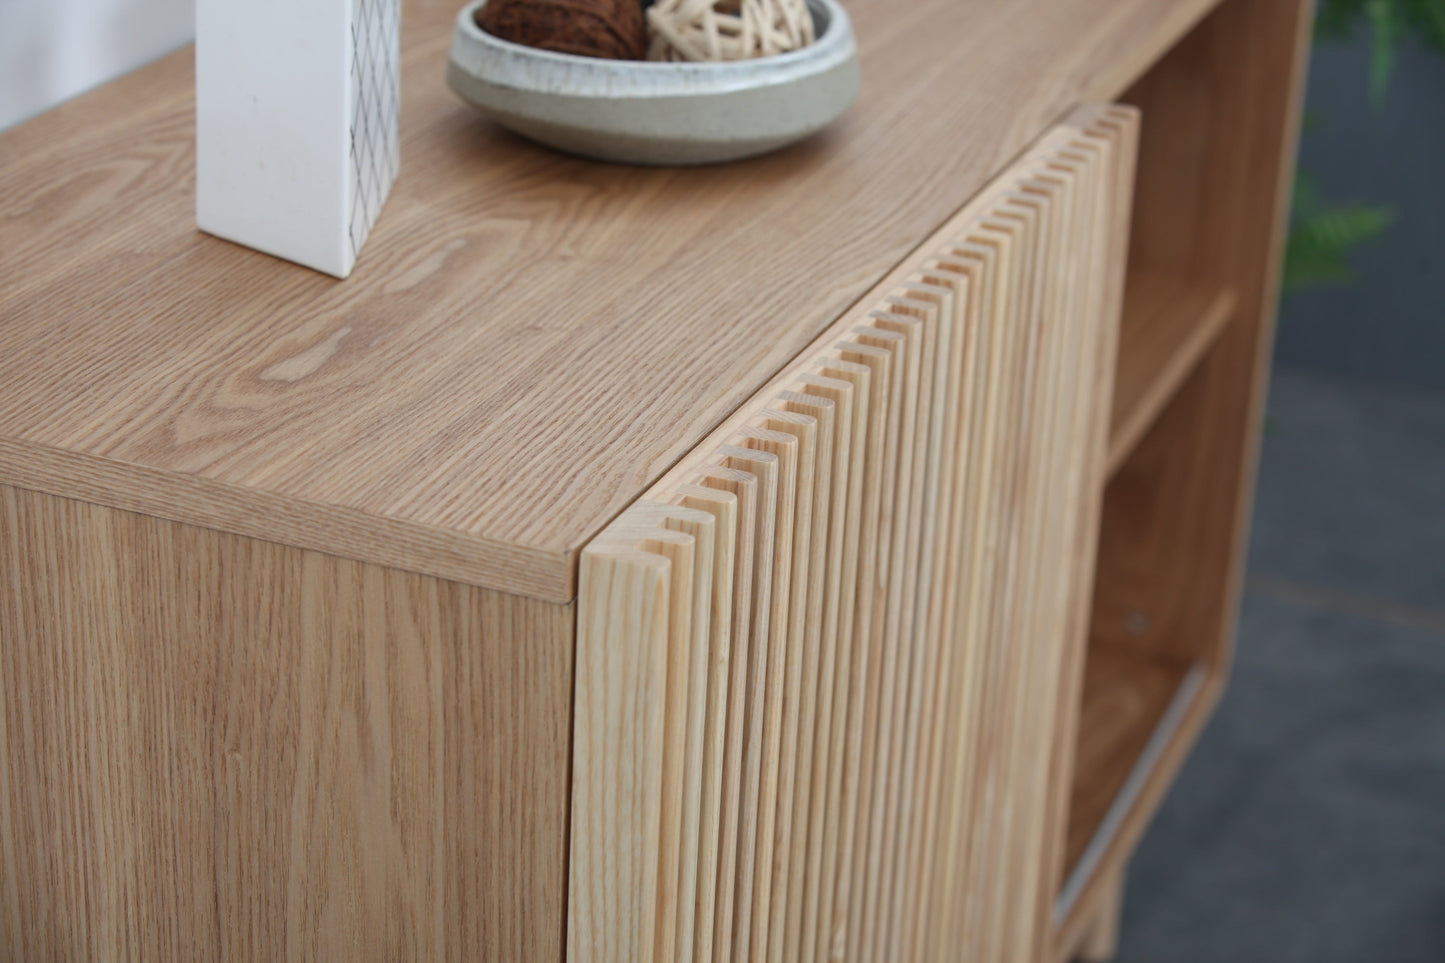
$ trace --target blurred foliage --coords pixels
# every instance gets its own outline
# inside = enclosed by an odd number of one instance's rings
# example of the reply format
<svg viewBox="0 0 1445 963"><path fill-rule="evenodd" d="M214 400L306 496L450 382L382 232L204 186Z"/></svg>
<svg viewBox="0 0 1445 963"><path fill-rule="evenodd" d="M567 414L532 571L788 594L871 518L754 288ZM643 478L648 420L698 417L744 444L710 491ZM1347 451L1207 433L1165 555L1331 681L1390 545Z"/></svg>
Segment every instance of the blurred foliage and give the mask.
<svg viewBox="0 0 1445 963"><path fill-rule="evenodd" d="M1394 211L1387 207L1352 204L1325 204L1320 202L1308 177L1302 171L1296 178L1291 229L1286 248L1283 283L1287 291L1320 284L1348 282L1356 276L1348 263L1348 254L1359 246L1379 237L1395 219Z"/></svg>
<svg viewBox="0 0 1445 963"><path fill-rule="evenodd" d="M1286 291L1322 284L1349 282L1355 277L1348 260L1353 250L1380 237L1395 219L1395 212L1389 207L1327 201L1320 198L1304 171L1297 174L1285 261L1283 284ZM1370 56L1367 79L1370 102L1376 110L1383 105L1401 44L1411 37L1424 47L1445 54L1445 0L1320 0L1315 23L1316 40L1342 41L1354 38L1362 25L1369 29ZM1320 121L1312 113L1310 127Z"/></svg>
<svg viewBox="0 0 1445 963"><path fill-rule="evenodd" d="M1368 83L1371 102L1377 108L1382 105L1401 43L1408 37L1414 37L1424 46L1445 54L1445 0L1321 0L1316 17L1315 34L1319 40L1351 40L1362 23L1369 25L1371 52Z"/></svg>

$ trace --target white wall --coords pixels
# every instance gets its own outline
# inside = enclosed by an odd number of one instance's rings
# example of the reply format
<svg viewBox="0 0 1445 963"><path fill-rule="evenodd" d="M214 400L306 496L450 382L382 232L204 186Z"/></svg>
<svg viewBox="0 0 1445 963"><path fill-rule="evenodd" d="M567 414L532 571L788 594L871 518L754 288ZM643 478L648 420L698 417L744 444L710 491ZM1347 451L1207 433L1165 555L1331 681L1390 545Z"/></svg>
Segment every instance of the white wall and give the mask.
<svg viewBox="0 0 1445 963"><path fill-rule="evenodd" d="M0 0L0 130L10 126L81 92L150 61L192 40L194 28L194 0Z"/></svg>

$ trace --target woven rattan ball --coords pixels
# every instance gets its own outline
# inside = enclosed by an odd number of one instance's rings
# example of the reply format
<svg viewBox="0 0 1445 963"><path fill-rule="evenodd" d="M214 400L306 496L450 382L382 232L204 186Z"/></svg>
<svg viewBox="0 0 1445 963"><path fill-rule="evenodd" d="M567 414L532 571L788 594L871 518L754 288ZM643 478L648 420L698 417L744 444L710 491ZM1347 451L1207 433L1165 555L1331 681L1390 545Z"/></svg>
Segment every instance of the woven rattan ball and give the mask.
<svg viewBox="0 0 1445 963"><path fill-rule="evenodd" d="M489 0L476 15L477 24L489 34L511 42L567 54L613 59L643 59L647 46L647 33L639 0Z"/></svg>
<svg viewBox="0 0 1445 963"><path fill-rule="evenodd" d="M804 0L656 0L647 10L648 45L647 58L651 60L686 61L740 60L787 52L812 43L814 39L813 21Z"/></svg>

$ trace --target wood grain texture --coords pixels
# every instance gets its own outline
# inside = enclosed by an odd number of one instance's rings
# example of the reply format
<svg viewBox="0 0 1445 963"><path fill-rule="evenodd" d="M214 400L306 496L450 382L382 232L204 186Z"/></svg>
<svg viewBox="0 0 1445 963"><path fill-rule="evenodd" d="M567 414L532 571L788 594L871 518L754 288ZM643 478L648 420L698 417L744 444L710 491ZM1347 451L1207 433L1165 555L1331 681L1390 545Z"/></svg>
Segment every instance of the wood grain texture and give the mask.
<svg viewBox="0 0 1445 963"><path fill-rule="evenodd" d="M986 550L983 533L989 530L984 498L993 458L980 439L996 407L989 404L1000 388L990 346L999 344L999 331L992 312L994 284L992 249L981 246L971 254L957 248L929 267L926 276L941 283L951 279L956 287L954 304L971 323L959 332L963 341L964 403L957 441L959 451L975 453L970 464L957 466L957 480L951 501L953 523L945 581L955 589L947 594L942 620L949 630L970 638L976 636L979 622L976 589L983 579L978 561ZM924 891L918 904L915 932L924 931L924 920L950 911L952 870L961 862L962 853L955 845L954 820L967 805L951 766L958 758L958 746L970 744L971 719L964 706L977 704L965 694L966 681L976 678L977 658L983 646L973 645L964 647L944 646L940 652L939 705L945 711L935 722L939 728L927 766L932 786L925 803L925 819L917 831L923 846L920 865ZM935 927L916 943L925 959L939 959L948 927Z"/></svg>
<svg viewBox="0 0 1445 963"><path fill-rule="evenodd" d="M846 936L846 921L854 879L854 833L865 775L862 760L870 704L877 686L876 653L877 625L873 616L877 606L878 566L886 544L883 511L883 492L892 484L886 452L893 404L893 357L884 350L860 344L850 344L840 349L833 367L825 369L849 378L864 395L865 420L856 444L863 449L863 468L859 493L860 525L857 541L859 558L856 574L851 635L842 635L837 643L850 649L846 688L834 698L846 700L839 772L833 778L837 781L839 796L829 804L824 839L824 877L813 925L816 958L829 959L843 952Z"/></svg>
<svg viewBox="0 0 1445 963"><path fill-rule="evenodd" d="M832 402L800 392L784 392L777 401L791 418L775 424L790 424L801 439L814 438L811 473L811 519L807 528L797 526L797 552L808 557L805 595L794 605L803 619L793 649L793 660L799 671L794 715L785 726L783 776L779 791L779 805L784 821L778 832L779 858L774 858L774 917L769 936L768 957L777 962L796 959L800 950L804 878L814 782L814 751L822 729L818 710L824 627L824 608L830 593L836 606L837 580L841 575L842 533L832 517L832 493L845 482L834 478L836 413ZM807 484L800 475L799 486Z"/></svg>
<svg viewBox="0 0 1445 963"><path fill-rule="evenodd" d="M799 847L794 848L795 886L801 886L790 905L785 959L813 958L818 940L817 921L830 868L825 857L829 823L835 819L840 800L845 723L851 672L852 629L858 570L858 544L861 531L864 442L868 420L866 368L838 361L798 378L802 395L828 401L833 407L835 428L832 482L828 494L830 517L826 543L828 572L824 620L821 627L821 664L816 686L818 705L812 764L813 774L805 827L798 835Z"/></svg>
<svg viewBox="0 0 1445 963"><path fill-rule="evenodd" d="M1114 96L1207 10L1210 0L1036 0L999 4L851 2L865 82L859 103L829 132L771 157L709 169L655 170L589 163L540 150L490 127L446 90L440 74L456 4L416 0L403 13L402 174L353 277L343 284L199 233L193 225L192 55L181 52L0 137L0 416L0 480L205 526L560 602L574 597L576 555L588 541L1077 102ZM59 464L37 475L31 463L41 456Z"/></svg>
<svg viewBox="0 0 1445 963"><path fill-rule="evenodd" d="M15 960L299 958L561 959L563 948L573 607L546 604L9 487L0 487L0 738L0 956Z"/></svg>
<svg viewBox="0 0 1445 963"><path fill-rule="evenodd" d="M584 556L578 634L578 684L574 718L573 794L570 859L568 959L654 960L668 925L658 907L663 838L666 697L670 606L675 597L670 558L639 549ZM637 781L619 782L608 777L615 766L642 775ZM620 833L637 845L615 850L607 847L607 840Z"/></svg>
<svg viewBox="0 0 1445 963"><path fill-rule="evenodd" d="M1131 277L1121 323L1120 346L1111 416L1107 471L1112 475L1121 465L1223 331L1233 313L1235 298L1230 290L1192 289L1178 281L1137 276Z"/></svg>
<svg viewBox="0 0 1445 963"><path fill-rule="evenodd" d="M768 691L770 633L775 620L775 544L780 541L778 519L780 506L788 497L780 483L781 463L777 455L736 445L723 448L724 468L751 474L756 480L757 501L751 555L740 559L740 565L752 587L750 609L740 615L739 628L745 625L749 643L746 674L741 681L742 696L739 711L730 715L736 722L740 782L735 793L724 800L734 829L730 862L733 873L719 876L719 889L728 892L718 900L731 906L731 913L718 916L715 954L744 955L750 951L753 880L760 834L766 700Z"/></svg>
<svg viewBox="0 0 1445 963"><path fill-rule="evenodd" d="M704 475L700 487L726 491L737 499L738 509L732 541L734 545L733 598L730 639L722 765L717 833L700 841L703 852L715 851L716 877L699 885L698 900L703 903L698 913L700 920L712 918L711 955L707 954L709 935L702 933L695 958L701 963L731 958L735 886L731 885L736 869L740 827L744 745L751 642L753 559L754 546L765 525L757 519L766 514L759 501L766 495L765 478L736 469L718 468ZM719 533L720 542L726 538L726 529ZM683 484L678 490L685 493L689 487Z"/></svg>
<svg viewBox="0 0 1445 963"><path fill-rule="evenodd" d="M1208 674L1201 690L1187 707L1182 719L1143 779L1133 803L1104 848L1097 865L1064 917L1055 921L1053 938L1042 959L1056 963L1072 963L1097 924L1102 909L1114 895L1115 872L1126 864L1149 825L1150 819L1160 806L1217 705L1224 688L1224 678L1217 674Z"/></svg>
<svg viewBox="0 0 1445 963"><path fill-rule="evenodd" d="M1064 414L1045 421L1038 433L1045 451L1052 449L1054 471L1042 473L1042 524L1026 554L1032 560L1034 589L1027 594L1026 637L1058 640L1052 648L1034 645L1026 675L1031 682L1014 723L1020 735L1017 756L1023 775L1014 782L1028 788L1013 801L1028 828L1013 847L1012 875L1030 903L1012 916L1010 942L1035 956L1047 947L1047 919L1057 884L1053 854L1063 787L1057 783L1059 743L1068 736L1070 671L1082 657L1085 607L1090 603L1099 501L1099 470L1105 421L1091 406L1070 399L1104 397L1113 380L1118 328L1137 127L1137 116L1121 110L1103 117L1028 188L1037 199L1073 195L1073 205L1057 204L1053 249L1068 250L1078 234L1103 238L1080 257L1057 259L1077 276L1054 279L1042 292L1045 317L1065 311L1069 299L1078 298L1099 313L1090 337L1041 358L1040 377L1055 385L1051 404L1063 406ZM1059 556L1074 560L1067 567L1056 564ZM1037 700L1038 693L1057 693L1052 699Z"/></svg>
<svg viewBox="0 0 1445 963"><path fill-rule="evenodd" d="M1048 753L1044 824L1040 842L1039 885L1035 923L1039 939L1035 955L1045 957L1050 953L1056 897L1065 881L1068 819L1072 804L1075 757L1080 721L1080 696L1093 591L1094 568L1087 561L1075 567L1071 581L1062 585L1065 646L1056 669L1052 745ZM1096 137L1065 157L1061 169L1077 172L1077 166L1091 150L1114 151L1113 183L1094 196L1095 206L1078 214L1108 224L1109 245L1096 250L1088 270L1091 280L1087 299L1099 299L1106 317L1120 316L1119 325L1108 325L1095 347L1094 367L1113 383L1115 400L1119 394L1119 364L1123 361L1125 297L1130 286L1122 269L1127 259L1136 169L1139 123L1110 118L1103 122L1111 127L1112 139ZM1109 441L1114 432L1111 420L1079 421L1073 430L1089 436L1080 449L1083 492L1073 522L1072 545L1066 536L1063 545L1077 559L1097 559L1102 494Z"/></svg>
<svg viewBox="0 0 1445 963"><path fill-rule="evenodd" d="M1236 308L1209 353L1138 447L1137 457L1120 468L1106 500L1092 635L1187 660L1201 658L1226 668L1236 614L1276 302L1284 223L1294 162L1312 7L1308 2L1251 3L1227 0L1127 95L1155 120L1143 127L1130 274L1171 277L1236 293Z"/></svg>
<svg viewBox="0 0 1445 963"><path fill-rule="evenodd" d="M682 494L727 477L752 482L756 507L751 546L737 537L733 582L753 585L752 607L733 606L732 637L748 637L746 690L727 714L725 744L740 744L735 777L723 773L722 819L696 847L736 852L719 861L710 954L698 939L678 951L698 960L975 959L998 963L1030 959L1050 943L1039 903L1051 903L1044 857L1057 707L1036 697L1062 689L1061 668L1089 594L1082 528L1095 523L1117 317L1135 113L1120 108L1081 108L1051 132L897 270L895 279L850 311L584 549L580 611L572 886L587 902L570 914L569 954L575 959L675 958L667 908L704 899L699 882L677 872L667 822L674 725L707 690L678 666L710 650L697 619L683 626L669 609L644 622L618 619L655 599L703 598L689 551L648 534ZM606 772L592 763L591 746L606 746L619 765ZM682 889L656 895L657 915L634 894L655 892L660 880Z"/></svg>
<svg viewBox="0 0 1445 963"><path fill-rule="evenodd" d="M772 459L777 468L774 526L771 536L761 540L759 572L767 572L769 584L759 595L771 601L756 608L753 638L767 641L765 654L760 644L753 662L746 768L750 775L749 808L743 814L735 908L734 953L742 952L750 959L760 959L766 954L766 942L772 904L770 898L778 819L778 801L785 699L790 687L786 665L792 652L791 633L798 625L792 605L798 586L795 581L795 524L800 519L800 497L807 489L799 483L801 443L793 435L752 424L738 434L737 450L751 454L727 453L730 464L761 456ZM801 517L809 517L805 505Z"/></svg>
<svg viewBox="0 0 1445 963"><path fill-rule="evenodd" d="M1189 671L1189 663L1144 660L1105 646L1095 646L1089 653L1084 680L1074 787L1071 800L1066 852L1066 867L1071 871L1090 842Z"/></svg>

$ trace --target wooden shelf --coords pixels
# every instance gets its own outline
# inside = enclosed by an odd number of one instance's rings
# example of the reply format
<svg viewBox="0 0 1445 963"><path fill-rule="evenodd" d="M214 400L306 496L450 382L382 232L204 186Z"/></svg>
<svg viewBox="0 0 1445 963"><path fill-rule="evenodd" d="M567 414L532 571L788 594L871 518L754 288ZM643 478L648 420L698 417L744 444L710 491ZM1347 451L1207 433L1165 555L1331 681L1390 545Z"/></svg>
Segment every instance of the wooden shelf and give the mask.
<svg viewBox="0 0 1445 963"><path fill-rule="evenodd" d="M1184 714L1203 687L1207 671L1203 666L1155 659L1113 646L1093 645L1089 651L1086 665L1066 850L1067 879L1059 898L1058 915L1062 917L1093 873L1102 854L1135 803L1140 788L1176 734Z"/></svg>
<svg viewBox="0 0 1445 963"><path fill-rule="evenodd" d="M1157 416L1220 335L1234 312L1235 296L1230 288L1193 285L1177 280L1131 275L1127 281L1110 428L1108 471L1110 475L1122 464Z"/></svg>

